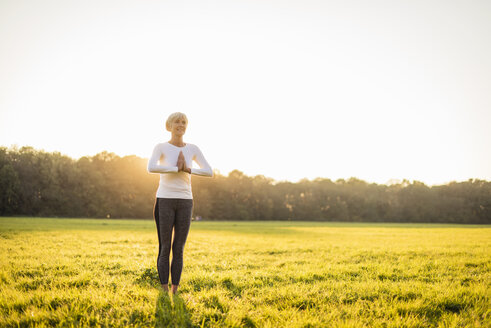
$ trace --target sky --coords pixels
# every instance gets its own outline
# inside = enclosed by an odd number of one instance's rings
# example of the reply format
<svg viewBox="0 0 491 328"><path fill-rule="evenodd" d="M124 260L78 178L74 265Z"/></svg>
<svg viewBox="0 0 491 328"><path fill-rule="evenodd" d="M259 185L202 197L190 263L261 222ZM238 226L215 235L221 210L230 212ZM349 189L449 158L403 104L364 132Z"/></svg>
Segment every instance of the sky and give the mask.
<svg viewBox="0 0 491 328"><path fill-rule="evenodd" d="M190 121L183 141L198 145L213 168L224 174L236 169L252 176L260 174L279 181L322 178L335 180L355 177L369 182L384 183L404 179L421 181L433 185L473 178L491 180L491 0L413 0L363 0L317 1L309 0L141 1L0 0L0 146L28 146L77 158L105 151L148 158L156 144L171 139L164 122L172 112L184 112Z"/></svg>

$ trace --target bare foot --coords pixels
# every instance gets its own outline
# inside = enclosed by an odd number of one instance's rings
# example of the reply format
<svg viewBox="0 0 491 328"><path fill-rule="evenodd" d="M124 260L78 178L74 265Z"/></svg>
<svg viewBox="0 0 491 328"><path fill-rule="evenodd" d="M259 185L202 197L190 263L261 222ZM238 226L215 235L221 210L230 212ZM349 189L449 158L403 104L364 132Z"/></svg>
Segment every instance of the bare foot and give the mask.
<svg viewBox="0 0 491 328"><path fill-rule="evenodd" d="M177 294L178 285L172 285L172 292L173 294Z"/></svg>
<svg viewBox="0 0 491 328"><path fill-rule="evenodd" d="M165 292L169 292L169 289L168 284L163 284L161 285L163 289Z"/></svg>

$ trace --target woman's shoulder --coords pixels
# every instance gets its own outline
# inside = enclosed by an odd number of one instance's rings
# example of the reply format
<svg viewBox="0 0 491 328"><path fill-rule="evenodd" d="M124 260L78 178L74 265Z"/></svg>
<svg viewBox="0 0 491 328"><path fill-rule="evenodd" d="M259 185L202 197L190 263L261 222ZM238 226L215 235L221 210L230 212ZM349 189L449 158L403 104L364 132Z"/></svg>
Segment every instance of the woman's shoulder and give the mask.
<svg viewBox="0 0 491 328"><path fill-rule="evenodd" d="M191 143L186 143L186 145L190 150L195 151L200 151L199 147L195 144Z"/></svg>
<svg viewBox="0 0 491 328"><path fill-rule="evenodd" d="M163 150L169 148L170 148L170 144L167 142L160 142L162 143L157 143L154 147L154 149L158 149Z"/></svg>

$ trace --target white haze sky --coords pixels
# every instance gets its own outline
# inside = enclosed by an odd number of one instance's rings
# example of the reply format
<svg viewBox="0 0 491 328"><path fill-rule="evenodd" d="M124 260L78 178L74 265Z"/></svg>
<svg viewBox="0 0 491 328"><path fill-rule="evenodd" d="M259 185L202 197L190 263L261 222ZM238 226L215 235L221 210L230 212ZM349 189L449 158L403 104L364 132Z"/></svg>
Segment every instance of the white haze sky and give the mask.
<svg viewBox="0 0 491 328"><path fill-rule="evenodd" d="M332 179L356 177L370 182L385 183L392 179L419 180L431 185L474 178L491 180L491 0L411 0L367 0L314 1L310 0L142 1L0 0L0 146L27 145L77 158L106 150L122 156L132 154L148 158L155 144L170 139L163 122L171 112L186 112L190 121L184 140L198 145L212 166L224 175L237 168L248 175L260 174L279 180L295 181L323 177Z"/></svg>

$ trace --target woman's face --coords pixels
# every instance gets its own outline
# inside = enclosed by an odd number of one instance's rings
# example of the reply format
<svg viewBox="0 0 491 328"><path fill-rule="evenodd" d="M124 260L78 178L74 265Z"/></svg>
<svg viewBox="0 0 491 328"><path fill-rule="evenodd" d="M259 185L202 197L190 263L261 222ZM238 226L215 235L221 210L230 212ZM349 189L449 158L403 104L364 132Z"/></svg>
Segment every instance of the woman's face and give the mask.
<svg viewBox="0 0 491 328"><path fill-rule="evenodd" d="M171 124L171 132L173 135L180 136L184 135L185 132L187 127L187 123L185 119L181 118L180 118L176 120Z"/></svg>

